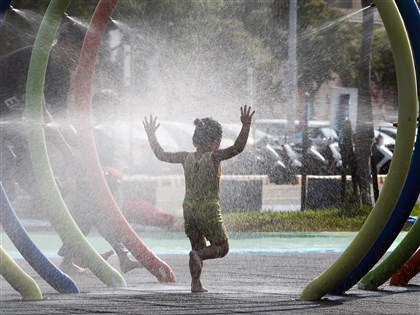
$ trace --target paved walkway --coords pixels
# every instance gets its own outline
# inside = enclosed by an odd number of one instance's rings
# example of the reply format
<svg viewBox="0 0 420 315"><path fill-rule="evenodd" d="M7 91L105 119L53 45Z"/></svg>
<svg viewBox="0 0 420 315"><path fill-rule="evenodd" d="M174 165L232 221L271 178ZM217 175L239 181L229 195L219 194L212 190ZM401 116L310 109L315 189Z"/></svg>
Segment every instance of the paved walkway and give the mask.
<svg viewBox="0 0 420 315"><path fill-rule="evenodd" d="M311 302L299 300L300 293L307 283L320 274L337 258L337 254L313 254L244 255L240 254L231 254L222 259L205 262L202 278L204 285L209 289L209 293L197 294L190 293L190 281L187 255L173 255L160 257L172 267L177 277L177 283L168 284L160 283L146 270L142 269L132 271L124 275L129 287L122 289L108 288L93 275L78 276L74 278L83 293L63 295L58 294L33 272L26 262L20 261L24 269L31 274L40 286L44 295L44 300L34 302L20 301L20 295L0 276L0 314L177 314L327 314L420 314L420 276L415 277L407 287L391 287L387 283L374 292L364 291L353 288L343 296L326 296L322 300ZM109 261L118 268L115 256Z"/></svg>

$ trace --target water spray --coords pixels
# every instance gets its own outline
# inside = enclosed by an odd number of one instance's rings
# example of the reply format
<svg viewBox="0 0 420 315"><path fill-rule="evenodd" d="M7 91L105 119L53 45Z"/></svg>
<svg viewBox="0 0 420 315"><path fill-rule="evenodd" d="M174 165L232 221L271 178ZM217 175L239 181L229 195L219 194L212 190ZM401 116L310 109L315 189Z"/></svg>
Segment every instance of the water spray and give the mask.
<svg viewBox="0 0 420 315"><path fill-rule="evenodd" d="M69 15L65 12L64 13L64 17L72 22L77 24L78 25L85 27L87 27L87 24L76 18Z"/></svg>
<svg viewBox="0 0 420 315"><path fill-rule="evenodd" d="M15 8L11 5L9 6L9 10L19 15L23 15L22 16L25 14L22 10Z"/></svg>
<svg viewBox="0 0 420 315"><path fill-rule="evenodd" d="M7 1L0 2L0 28L3 22L4 16L7 10L12 8L10 4L10 1L12 0L5 0Z"/></svg>
<svg viewBox="0 0 420 315"><path fill-rule="evenodd" d="M417 92L415 67L410 44L403 21L396 5L393 1L380 1L376 2L386 29L394 55L395 66L397 75L399 104L405 104L399 108L398 121L399 125L398 134L392 162L387 176L387 180L375 205L358 234L352 242L341 255L326 271L307 285L300 296L301 300L319 300L332 289L353 270L357 263L363 259L380 235L393 211L403 187L410 163L412 148L414 141L416 123L414 117L417 117Z"/></svg>
<svg viewBox="0 0 420 315"><path fill-rule="evenodd" d="M110 226L115 227L114 231L119 239L127 248L139 262L143 263L144 267L152 273L161 282L176 282L175 276L171 268L151 251L139 237L129 224L123 215L111 193L105 180L96 149L95 141L92 131L88 126L89 122L89 117L81 117L80 124L80 133L79 142L86 168L85 169L91 185L101 196L98 201L100 207L104 212ZM74 89L75 101L72 111L82 110L90 114L92 105L92 85L95 66L94 62L97 58L102 37L105 31L106 26L116 4L117 0L108 2L100 1L92 17L89 27L82 49L75 79L76 84Z"/></svg>
<svg viewBox="0 0 420 315"><path fill-rule="evenodd" d="M40 191L44 200L51 222L63 241L80 250L80 254L87 262L90 270L103 282L109 286L116 286L125 287L126 285L124 278L96 252L95 248L89 243L74 221L61 195L51 168L47 151L44 130L35 124L28 126L28 141L34 172L40 186ZM65 11L70 1L55 0L50 3L45 14L37 35L33 49L28 71L28 75L26 89L27 94L25 112L25 116L42 123L44 114L44 100L43 89L45 81L45 75L49 57L54 38L61 22L61 18Z"/></svg>
<svg viewBox="0 0 420 315"><path fill-rule="evenodd" d="M118 28L122 31L125 32L130 32L131 30L131 28L125 23L121 21L114 19L111 17L109 18L111 22L112 23Z"/></svg>
<svg viewBox="0 0 420 315"><path fill-rule="evenodd" d="M299 36L298 37L299 40L303 40L323 31L332 27L343 21L344 21L366 10L370 10L371 8L375 6L373 3L371 5L367 6L349 14L334 21L323 25L313 30L308 33L305 33Z"/></svg>

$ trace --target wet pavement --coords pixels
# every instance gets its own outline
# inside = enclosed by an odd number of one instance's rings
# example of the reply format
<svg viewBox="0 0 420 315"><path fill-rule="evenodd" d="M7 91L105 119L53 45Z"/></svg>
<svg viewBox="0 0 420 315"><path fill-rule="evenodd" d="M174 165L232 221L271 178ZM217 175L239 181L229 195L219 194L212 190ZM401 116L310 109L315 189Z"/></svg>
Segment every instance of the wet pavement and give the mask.
<svg viewBox="0 0 420 315"><path fill-rule="evenodd" d="M230 254L224 258L205 262L202 277L203 284L210 292L197 294L190 293L190 277L188 269L188 255L166 255L160 257L171 266L177 277L177 283L160 283L145 269L134 270L124 275L128 288L108 288L92 274L74 276L73 278L82 292L78 294L58 294L43 280L37 275L25 261L19 259L19 264L34 278L41 288L45 299L41 301L22 301L20 295L0 276L0 314L180 314L334 314L420 314L420 275L415 276L407 287L393 287L386 283L376 291L362 291L354 287L342 296L327 295L320 301L299 301L300 293L309 282L320 274L332 263L336 260L339 254L335 253L306 253L302 254ZM117 259L113 255L109 262L118 269Z"/></svg>

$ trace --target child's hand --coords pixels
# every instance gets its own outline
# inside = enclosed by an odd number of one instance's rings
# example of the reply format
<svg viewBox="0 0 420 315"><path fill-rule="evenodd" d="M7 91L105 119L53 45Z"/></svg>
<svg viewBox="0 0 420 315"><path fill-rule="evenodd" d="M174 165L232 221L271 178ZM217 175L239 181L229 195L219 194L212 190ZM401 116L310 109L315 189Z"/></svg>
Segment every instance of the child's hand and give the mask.
<svg viewBox="0 0 420 315"><path fill-rule="evenodd" d="M247 107L247 105L244 105L246 106L240 108L241 112L241 117L240 117L242 124L251 124L253 115L255 114L255 110L251 112L251 106Z"/></svg>
<svg viewBox="0 0 420 315"><path fill-rule="evenodd" d="M155 134L156 131L160 125L158 122L158 124L156 123L157 119L157 117L153 117L151 114L149 120L148 120L146 116L143 121L143 124L147 135L151 135Z"/></svg>

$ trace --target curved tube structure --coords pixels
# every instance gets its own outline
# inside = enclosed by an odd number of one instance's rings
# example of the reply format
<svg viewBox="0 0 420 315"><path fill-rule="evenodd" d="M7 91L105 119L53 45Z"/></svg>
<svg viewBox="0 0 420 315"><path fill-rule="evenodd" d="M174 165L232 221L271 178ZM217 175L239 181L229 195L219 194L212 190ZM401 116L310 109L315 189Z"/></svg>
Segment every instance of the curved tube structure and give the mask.
<svg viewBox="0 0 420 315"><path fill-rule="evenodd" d="M91 185L100 197L96 200L102 210L104 211L110 227L113 228L119 240L124 244L137 260L161 282L175 282L175 276L172 270L165 262L160 259L148 248L131 227L120 210L109 189L103 174L96 148L93 131L91 125L92 87L95 64L102 37L109 19L118 0L111 0L109 1L99 1L91 20L82 50L75 80L76 84L75 89L75 103L74 114L79 116L77 130L78 128L80 148Z"/></svg>
<svg viewBox="0 0 420 315"><path fill-rule="evenodd" d="M375 2L383 21L388 34L393 52L397 75L399 108L398 123L398 133L392 162L383 188L375 206L361 229L355 238L338 259L322 274L307 285L300 296L301 300L318 300L333 289L356 265L366 254L379 236L390 216L395 206L405 180L411 159L414 140L417 114L417 93L414 63L408 38L404 25L395 3L391 0L386 1L382 0Z"/></svg>
<svg viewBox="0 0 420 315"><path fill-rule="evenodd" d="M42 300L43 298L42 293L39 287L35 281L28 274L22 270L16 262L6 252L0 244L0 273L6 280L15 290L19 292L24 300Z"/></svg>
<svg viewBox="0 0 420 315"><path fill-rule="evenodd" d="M417 201L420 191L420 186L417 179L420 178L420 137L417 137L410 167L404 186L394 210L385 227L376 241L369 251L357 265L330 293L340 294L345 292L358 282L365 274L370 271L386 252L400 232ZM420 12L415 0L395 0L403 20L409 36L414 56L415 62L418 67L416 68L417 78L420 78L420 38L417 33L420 28ZM417 127L417 134L420 135L420 124ZM417 88L419 93L419 82L417 80Z"/></svg>
<svg viewBox="0 0 420 315"><path fill-rule="evenodd" d="M60 293L79 293L79 290L73 280L60 270L45 257L36 245L30 238L28 234L20 222L5 192L1 182L0 183L0 224L2 224L4 230L16 247L25 259L40 276L56 290ZM10 4L10 1L6 0L0 2L0 27L2 26L3 18ZM27 291L34 291L35 296L39 296L39 288L34 290L32 281L29 282L29 287L25 289L24 295L27 296ZM18 277L18 274L22 276L22 273L17 272L14 278ZM26 278L28 277L25 273L22 277ZM26 283L23 279L21 283Z"/></svg>
<svg viewBox="0 0 420 315"><path fill-rule="evenodd" d="M84 257L93 273L108 286L126 286L124 278L96 252L81 232L71 216L62 198L54 178L47 153L45 137L43 126L43 116L44 98L43 94L47 64L54 38L65 10L71 0L52 0L47 9L37 34L29 66L26 91L26 100L25 117L28 123L28 137L30 153L35 175L52 224L63 241L80 250L80 255Z"/></svg>
<svg viewBox="0 0 420 315"><path fill-rule="evenodd" d="M417 220L405 237L393 251L383 262L374 269L368 272L361 280L358 285L358 289L373 291L388 280L399 269L403 266L414 252L419 248L420 242L420 221Z"/></svg>
<svg viewBox="0 0 420 315"><path fill-rule="evenodd" d="M395 286L404 286L408 284L410 280L420 272L420 250L417 250L417 252L393 275L390 280L390 285Z"/></svg>
<svg viewBox="0 0 420 315"><path fill-rule="evenodd" d="M71 293L79 293L79 289L72 279L65 274L45 257L40 250L32 240L20 222L6 195L1 182L0 183L0 222L4 230L16 247L25 259L40 276L57 291L64 294Z"/></svg>
<svg viewBox="0 0 420 315"><path fill-rule="evenodd" d="M42 300L42 294L36 282L20 268L0 245L0 273L11 286L20 293L24 300ZM5 204L7 207L8 200L0 181L1 190L0 193L0 221L4 226L6 225L2 219L5 212ZM10 5L11 0L2 0L0 3L0 27L3 25L4 16Z"/></svg>

